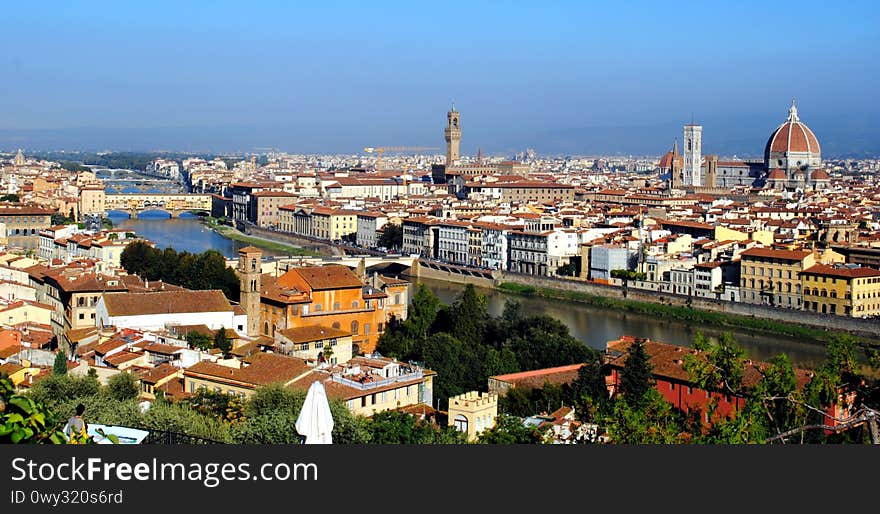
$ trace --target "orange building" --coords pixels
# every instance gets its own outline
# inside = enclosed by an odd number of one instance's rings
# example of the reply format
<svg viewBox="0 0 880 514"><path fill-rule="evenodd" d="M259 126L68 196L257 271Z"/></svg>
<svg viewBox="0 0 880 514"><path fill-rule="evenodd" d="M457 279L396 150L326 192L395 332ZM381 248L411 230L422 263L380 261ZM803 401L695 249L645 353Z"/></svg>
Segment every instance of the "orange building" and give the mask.
<svg viewBox="0 0 880 514"><path fill-rule="evenodd" d="M21 333L16 330L0 329L0 350L7 348L14 347L21 347Z"/></svg>
<svg viewBox="0 0 880 514"><path fill-rule="evenodd" d="M273 338L276 331L297 327L321 326L352 332L353 353L369 353L373 351L392 314L405 320L406 314L408 282L402 280L376 276L368 282L360 279L351 269L340 265L293 268L277 278L269 274L260 276L259 334Z"/></svg>

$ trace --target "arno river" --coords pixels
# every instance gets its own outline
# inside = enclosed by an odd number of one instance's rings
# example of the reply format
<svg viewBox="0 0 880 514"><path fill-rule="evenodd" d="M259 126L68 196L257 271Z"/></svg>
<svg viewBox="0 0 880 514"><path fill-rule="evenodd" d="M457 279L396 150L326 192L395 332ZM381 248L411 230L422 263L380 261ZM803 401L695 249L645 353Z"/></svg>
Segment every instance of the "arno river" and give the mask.
<svg viewBox="0 0 880 514"><path fill-rule="evenodd" d="M562 321L575 337L596 348L604 348L605 343L622 335L640 336L674 344L689 345L694 334L699 328L707 335L720 336L721 330L697 327L686 323L600 309L585 305L541 298L527 298L491 290L480 290L488 296L490 315L501 315L506 298L512 298L522 302L526 312L547 314ZM230 257L234 257L243 244L223 237L205 227L195 216L187 215L177 219L169 219L165 213L145 213L138 219L129 219L125 214L110 212L115 226L132 230L157 244L159 248L170 246L177 250L196 253L213 248ZM752 359L766 360L781 352L786 352L796 365L814 367L824 359L824 347L778 336L745 332L734 332L734 336ZM434 280L422 280L444 303L451 303L465 286Z"/></svg>

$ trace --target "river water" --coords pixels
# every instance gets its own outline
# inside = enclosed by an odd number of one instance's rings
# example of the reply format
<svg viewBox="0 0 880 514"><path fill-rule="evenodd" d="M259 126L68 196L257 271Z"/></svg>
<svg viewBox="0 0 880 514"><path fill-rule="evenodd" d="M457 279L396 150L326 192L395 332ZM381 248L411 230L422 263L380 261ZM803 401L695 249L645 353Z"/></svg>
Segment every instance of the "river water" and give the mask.
<svg viewBox="0 0 880 514"><path fill-rule="evenodd" d="M681 321L658 319L647 316L598 308L587 305L537 297L525 297L489 289L476 288L487 296L489 315L498 316L502 314L506 300L511 299L521 302L525 313L546 314L563 322L574 337L597 349L604 349L606 342L624 335L649 338L658 341L686 346L690 346L694 336L698 330L711 337L719 337L725 331L731 332L737 341L746 351L748 357L757 360L768 360L784 351L795 365L810 368L818 366L825 359L825 349L822 345L804 342L790 338L747 331L726 330L695 326ZM463 285L428 279L418 279L445 303L452 303L464 289Z"/></svg>
<svg viewBox="0 0 880 514"><path fill-rule="evenodd" d="M231 240L222 236L210 229L202 223L199 217L188 213L183 213L177 218L171 218L168 213L160 211L149 211L140 213L137 218L130 218L127 213L116 211L110 211L107 216L113 221L114 227L134 231L138 235L156 243L157 248L172 247L179 252L184 251L192 253L199 253L209 249L217 250L230 259L237 257L239 249L249 245L247 243ZM265 256L281 255L281 253L268 250L262 250Z"/></svg>
<svg viewBox="0 0 880 514"><path fill-rule="evenodd" d="M722 330L696 326L678 321L658 319L646 316L601 309L586 305L542 298L524 297L487 289L478 289L487 296L490 315L497 316L502 314L506 298L514 299L522 303L526 312L546 314L562 321L576 338L597 349L603 349L607 341L616 339L623 335L647 337L653 340L688 346L697 330L702 330L705 335L721 336ZM186 214L171 220L166 212L145 212L135 219L129 219L127 213L111 212L110 216L115 226L131 230L156 243L159 248L172 247L179 251L196 253L213 248L230 257L237 257L237 250L247 244L227 239L204 226L197 216ZM824 346L775 335L730 330L751 359L767 360L782 352L787 353L796 366L815 367L824 360ZM436 280L421 279L424 284L445 303L452 303L457 295L463 291L464 286ZM270 256L278 254L268 251L264 254Z"/></svg>

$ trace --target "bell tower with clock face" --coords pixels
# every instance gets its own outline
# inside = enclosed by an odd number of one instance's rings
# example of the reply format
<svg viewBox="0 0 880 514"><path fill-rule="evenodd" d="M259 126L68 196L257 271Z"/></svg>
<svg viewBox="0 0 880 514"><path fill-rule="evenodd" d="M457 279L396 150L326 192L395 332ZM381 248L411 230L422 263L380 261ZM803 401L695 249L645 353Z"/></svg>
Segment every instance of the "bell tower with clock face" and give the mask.
<svg viewBox="0 0 880 514"><path fill-rule="evenodd" d="M446 163L447 167L455 165L460 157L460 142L461 138L460 113L455 109L454 102L451 109L447 114L447 126L445 130L445 140L447 144Z"/></svg>

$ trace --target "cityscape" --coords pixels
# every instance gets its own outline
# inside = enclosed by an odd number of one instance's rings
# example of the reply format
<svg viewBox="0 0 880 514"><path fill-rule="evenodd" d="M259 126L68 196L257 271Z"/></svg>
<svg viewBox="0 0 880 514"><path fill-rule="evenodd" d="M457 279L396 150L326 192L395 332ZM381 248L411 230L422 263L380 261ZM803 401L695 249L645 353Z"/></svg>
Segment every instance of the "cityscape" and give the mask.
<svg viewBox="0 0 880 514"><path fill-rule="evenodd" d="M547 129L532 141L488 100L455 102L439 77L414 110L430 116L393 114L375 124L341 112L349 100L314 97L341 126L338 145L318 126L314 135L340 151L310 151L312 143L254 134L239 133L240 146L217 142L201 152L182 139L175 148L139 141L133 128L129 147L93 134L50 144L15 110L0 137L0 442L72 444L692 444L880 444L880 152L871 151L874 134L863 134L848 147L844 128L828 125L828 99L811 80L766 92L753 84L755 119L773 119L736 145L722 113L691 92L696 115L670 96L671 111L649 110L658 127L678 126L649 141L634 132L630 154L590 140L572 152L552 152ZM317 396L325 425L318 435L301 428ZM254 82L249 95L275 97L274 87ZM529 110L537 130L554 111L549 97L546 117ZM488 119L498 115L498 134L487 136ZM498 93L507 110L516 110L512 98ZM609 131L625 147L623 131Z"/></svg>

